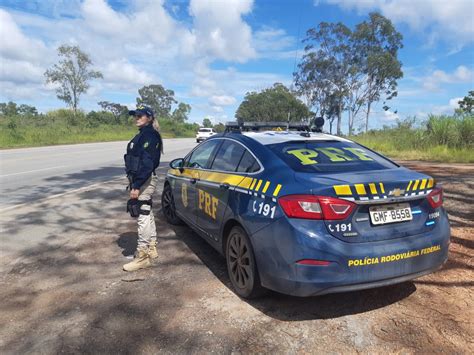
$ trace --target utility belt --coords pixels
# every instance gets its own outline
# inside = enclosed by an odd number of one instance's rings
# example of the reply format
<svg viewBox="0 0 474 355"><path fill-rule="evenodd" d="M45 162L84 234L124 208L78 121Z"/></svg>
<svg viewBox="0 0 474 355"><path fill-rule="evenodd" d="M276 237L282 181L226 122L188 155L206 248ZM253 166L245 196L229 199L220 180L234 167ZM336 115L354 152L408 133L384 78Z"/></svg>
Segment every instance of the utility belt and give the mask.
<svg viewBox="0 0 474 355"><path fill-rule="evenodd" d="M134 218L139 217L139 215L149 215L152 207L152 200L147 200L129 199L127 202L127 212ZM148 209L143 209L142 207L143 205L147 205L151 207Z"/></svg>

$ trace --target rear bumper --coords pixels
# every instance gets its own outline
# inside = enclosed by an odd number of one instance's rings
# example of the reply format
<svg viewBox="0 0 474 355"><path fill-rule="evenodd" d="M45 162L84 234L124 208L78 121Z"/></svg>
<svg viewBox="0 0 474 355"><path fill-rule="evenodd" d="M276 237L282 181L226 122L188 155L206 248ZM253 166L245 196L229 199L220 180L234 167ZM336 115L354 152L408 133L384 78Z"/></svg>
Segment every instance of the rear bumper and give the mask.
<svg viewBox="0 0 474 355"><path fill-rule="evenodd" d="M309 296L374 288L398 283L413 279L433 272L442 266L447 260L450 234L449 223L446 216L441 216L435 229L428 232L408 237L383 241L359 243L350 243L344 242L330 235L322 223L312 224L313 228L309 228L305 221L281 218L251 237L263 286L282 293L298 296ZM315 266L301 265L296 262L303 259L330 260L329 266Z"/></svg>

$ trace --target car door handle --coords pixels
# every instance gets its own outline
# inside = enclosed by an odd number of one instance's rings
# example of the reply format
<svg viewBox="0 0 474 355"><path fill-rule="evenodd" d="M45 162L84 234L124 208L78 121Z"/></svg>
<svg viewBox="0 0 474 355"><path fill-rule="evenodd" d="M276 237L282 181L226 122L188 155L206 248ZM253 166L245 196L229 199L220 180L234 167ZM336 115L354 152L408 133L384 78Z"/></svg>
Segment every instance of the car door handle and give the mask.
<svg viewBox="0 0 474 355"><path fill-rule="evenodd" d="M196 178L192 178L190 181L191 184L196 184L197 183L197 179Z"/></svg>
<svg viewBox="0 0 474 355"><path fill-rule="evenodd" d="M229 189L230 185L227 183L223 183L218 186L222 189L226 189L225 190Z"/></svg>

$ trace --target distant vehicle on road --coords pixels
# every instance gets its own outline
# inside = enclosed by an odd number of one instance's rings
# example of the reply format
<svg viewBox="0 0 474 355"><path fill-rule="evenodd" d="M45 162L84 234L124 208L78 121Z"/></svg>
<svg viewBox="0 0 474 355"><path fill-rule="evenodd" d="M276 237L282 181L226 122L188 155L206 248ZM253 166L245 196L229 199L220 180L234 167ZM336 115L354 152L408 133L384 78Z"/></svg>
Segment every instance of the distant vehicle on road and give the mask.
<svg viewBox="0 0 474 355"><path fill-rule="evenodd" d="M259 124L253 124L249 131L230 125L225 133L214 135L193 149L185 158L172 160L165 182L162 197L162 208L168 222L174 225L183 221L225 256L230 279L237 294L246 298L257 297L266 288L290 295L307 296L371 288L403 282L434 272L447 260L450 235L449 221L443 206L443 191L431 177L405 168L365 147L347 139L322 133L314 133L304 129L253 131Z"/></svg>
<svg viewBox="0 0 474 355"><path fill-rule="evenodd" d="M213 128L199 128L199 129L196 135L196 142L199 143L216 134L216 133Z"/></svg>

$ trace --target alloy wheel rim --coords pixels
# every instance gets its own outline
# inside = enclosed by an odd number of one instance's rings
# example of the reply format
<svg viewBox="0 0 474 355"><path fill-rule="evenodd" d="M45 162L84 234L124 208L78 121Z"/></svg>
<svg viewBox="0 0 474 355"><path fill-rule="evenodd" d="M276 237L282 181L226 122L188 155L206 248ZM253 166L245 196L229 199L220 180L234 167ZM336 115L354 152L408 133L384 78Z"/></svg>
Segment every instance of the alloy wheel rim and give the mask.
<svg viewBox="0 0 474 355"><path fill-rule="evenodd" d="M175 215L174 206L174 202L173 197L171 193L171 191L167 190L164 195L163 198L164 205L163 208L165 215L171 219L174 219Z"/></svg>
<svg viewBox="0 0 474 355"><path fill-rule="evenodd" d="M234 234L231 238L229 245L229 255L230 271L233 279L239 288L246 288L251 281L252 275L252 268L249 248L246 241L242 235Z"/></svg>

